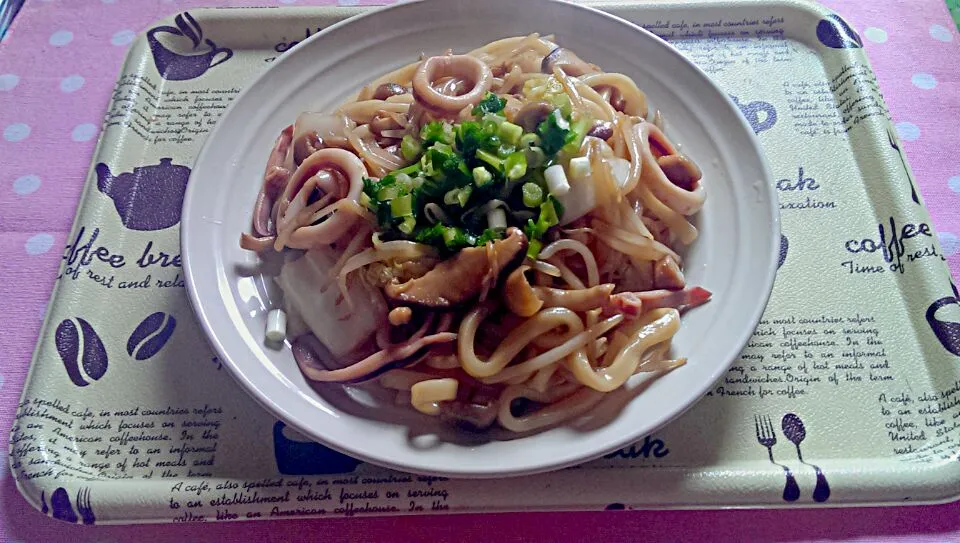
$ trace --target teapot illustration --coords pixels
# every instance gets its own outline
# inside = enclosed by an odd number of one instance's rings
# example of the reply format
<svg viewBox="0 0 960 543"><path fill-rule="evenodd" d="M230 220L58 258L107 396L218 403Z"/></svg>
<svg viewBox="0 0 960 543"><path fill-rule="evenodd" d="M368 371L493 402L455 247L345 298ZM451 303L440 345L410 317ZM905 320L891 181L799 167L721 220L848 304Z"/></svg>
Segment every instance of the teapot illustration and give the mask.
<svg viewBox="0 0 960 543"><path fill-rule="evenodd" d="M842 18L835 14L833 14L819 21L816 30L818 40L824 45L828 47L837 49L850 48L862 48L862 41L858 34Z"/></svg>
<svg viewBox="0 0 960 543"><path fill-rule="evenodd" d="M741 111L743 115L748 121L756 134L771 128L777 123L777 111L773 105L764 101L755 101L744 104L740 102L738 96L730 95L730 97ZM762 112L764 119L759 119Z"/></svg>
<svg viewBox="0 0 960 543"><path fill-rule="evenodd" d="M176 27L170 26L160 26L150 29L147 33L147 39L157 70L163 79L178 81L194 79L203 75L209 69L229 60L234 54L230 48L219 48L211 39L204 39L202 29L195 19L189 13L185 12L175 18ZM158 39L159 34L186 37L192 42L192 48L188 51L173 50Z"/></svg>
<svg viewBox="0 0 960 543"><path fill-rule="evenodd" d="M155 165L137 167L131 172L114 175L106 163L98 163L95 169L97 176L97 186L100 192L111 198L124 226L132 230L145 231L161 230L177 224L180 220L184 195L191 171L189 167L173 164L171 158L161 158L159 164Z"/></svg>

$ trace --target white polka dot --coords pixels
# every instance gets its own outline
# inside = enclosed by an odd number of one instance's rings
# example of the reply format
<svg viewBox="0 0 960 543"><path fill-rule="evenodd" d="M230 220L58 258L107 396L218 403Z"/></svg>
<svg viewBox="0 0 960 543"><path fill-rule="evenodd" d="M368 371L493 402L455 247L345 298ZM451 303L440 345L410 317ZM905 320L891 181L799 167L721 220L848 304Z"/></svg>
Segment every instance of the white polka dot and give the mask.
<svg viewBox="0 0 960 543"><path fill-rule="evenodd" d="M113 35L111 39L111 43L116 46L120 46L127 45L133 41L136 37L136 33L131 30L120 30Z"/></svg>
<svg viewBox="0 0 960 543"><path fill-rule="evenodd" d="M13 188L15 193L22 196L30 194L38 190L41 184L41 181L39 177L35 175L25 175L16 179L13 184Z"/></svg>
<svg viewBox="0 0 960 543"><path fill-rule="evenodd" d="M939 41L945 42L949 42L953 40L953 35L951 31L947 28L942 25L938 24L934 24L929 27L929 32L930 36Z"/></svg>
<svg viewBox="0 0 960 543"><path fill-rule="evenodd" d="M49 234L44 233L40 234L36 234L28 239L25 245L26 252L31 255L37 255L45 253L52 247L54 240L53 236Z"/></svg>
<svg viewBox="0 0 960 543"><path fill-rule="evenodd" d="M960 175L951 177L948 181L948 187L953 191L960 194Z"/></svg>
<svg viewBox="0 0 960 543"><path fill-rule="evenodd" d="M24 123L15 123L7 126L4 130L4 139L11 142L18 142L28 137L31 131L30 126Z"/></svg>
<svg viewBox="0 0 960 543"><path fill-rule="evenodd" d="M0 91L7 91L11 90L17 86L19 82L20 77L14 74L6 73L8 74L0 74Z"/></svg>
<svg viewBox="0 0 960 543"><path fill-rule="evenodd" d="M868 27L864 32L864 36L870 41L876 43L884 43L888 40L888 36L886 31L880 28L874 27Z"/></svg>
<svg viewBox="0 0 960 543"><path fill-rule="evenodd" d="M937 80L933 75L926 73L918 73L913 75L911 79L914 86L925 90L929 90L935 88L937 84Z"/></svg>
<svg viewBox="0 0 960 543"><path fill-rule="evenodd" d="M948 232L940 232L938 235L940 244L945 256L949 257L960 253L960 239L955 234Z"/></svg>
<svg viewBox="0 0 960 543"><path fill-rule="evenodd" d="M74 142L84 142L90 140L97 132L97 126L91 123L85 123L76 126L73 130L71 136Z"/></svg>
<svg viewBox="0 0 960 543"><path fill-rule="evenodd" d="M909 122L901 122L896 124L897 131L900 138L905 141L916 141L920 136L920 130L918 126Z"/></svg>
<svg viewBox="0 0 960 543"><path fill-rule="evenodd" d="M60 90L65 93L71 93L80 89L85 84L85 79L79 75L71 75L62 79L60 83Z"/></svg>
<svg viewBox="0 0 960 543"><path fill-rule="evenodd" d="M71 31L63 30L58 30L51 35L49 39L49 43L54 46L63 46L69 44L73 39L73 34Z"/></svg>

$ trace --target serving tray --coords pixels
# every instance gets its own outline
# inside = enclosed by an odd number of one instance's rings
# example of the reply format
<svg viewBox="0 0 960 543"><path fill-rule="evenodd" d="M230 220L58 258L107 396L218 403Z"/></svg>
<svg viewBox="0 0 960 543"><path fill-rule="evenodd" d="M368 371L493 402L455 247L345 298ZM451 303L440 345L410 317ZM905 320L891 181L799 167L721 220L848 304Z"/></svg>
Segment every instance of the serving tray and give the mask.
<svg viewBox="0 0 960 543"><path fill-rule="evenodd" d="M493 511L708 507L805 507L950 501L960 494L960 302L857 33L832 12L805 1L750 0L737 2L662 2L637 5L590 3L638 23L673 43L728 91L762 141L780 194L783 229L779 273L771 302L750 344L724 378L683 418L628 448L575 468L524 478L466 481L405 474L366 464L306 440L266 413L233 382L205 342L186 299L179 256L180 207L192 162L223 109L248 81L301 40L363 8L192 9L156 23L133 43L117 82L10 437L9 459L19 490L37 509L66 522L92 524Z"/></svg>

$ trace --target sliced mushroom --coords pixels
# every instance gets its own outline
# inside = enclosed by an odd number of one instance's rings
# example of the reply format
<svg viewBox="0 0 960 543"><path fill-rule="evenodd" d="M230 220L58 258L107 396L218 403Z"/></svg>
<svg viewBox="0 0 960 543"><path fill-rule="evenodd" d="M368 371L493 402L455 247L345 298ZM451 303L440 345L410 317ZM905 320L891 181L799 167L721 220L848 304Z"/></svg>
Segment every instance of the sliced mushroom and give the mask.
<svg viewBox="0 0 960 543"><path fill-rule="evenodd" d="M383 137L382 132L385 130L397 130L402 128L399 122L394 118L388 115L384 112L379 112L369 124L371 132L373 132L376 137Z"/></svg>
<svg viewBox="0 0 960 543"><path fill-rule="evenodd" d="M686 285L684 276L676 260L671 255L666 255L654 264L654 288L658 289L677 290L683 289Z"/></svg>
<svg viewBox="0 0 960 543"><path fill-rule="evenodd" d="M464 430L471 431L482 431L492 426L496 419L498 414L498 409L495 403L449 402L441 413L441 419Z"/></svg>
<svg viewBox="0 0 960 543"><path fill-rule="evenodd" d="M513 313L523 317L530 317L537 313L543 305L543 301L539 299L526 278L525 273L529 268L528 266L521 266L510 274L505 283L505 298L507 306Z"/></svg>
<svg viewBox="0 0 960 543"><path fill-rule="evenodd" d="M588 136L595 137L605 141L611 138L614 133L614 124L608 121L597 120L586 134Z"/></svg>
<svg viewBox="0 0 960 543"><path fill-rule="evenodd" d="M551 104L544 102L529 102L520 108L513 120L514 124L520 125L527 132L534 132L539 124L545 120L555 108Z"/></svg>
<svg viewBox="0 0 960 543"><path fill-rule="evenodd" d="M485 285L491 275L496 280L509 274L522 262L527 250L528 242L524 234L518 228L509 228L505 239L493 242L492 246L474 247L461 250L453 257L442 262L423 276L403 283L392 283L385 286L383 290L389 299L403 304L439 308L455 306L475 299L490 285Z"/></svg>
<svg viewBox="0 0 960 543"><path fill-rule="evenodd" d="M407 89L401 85L392 82L390 83L384 83L377 87L374 93L373 98L377 100L385 100L390 97L408 93Z"/></svg>
<svg viewBox="0 0 960 543"><path fill-rule="evenodd" d="M558 47L546 55L541 64L541 70L543 73L552 74L554 67L558 67L569 76L576 77L586 74L600 71L598 67L584 61L571 51L562 47Z"/></svg>

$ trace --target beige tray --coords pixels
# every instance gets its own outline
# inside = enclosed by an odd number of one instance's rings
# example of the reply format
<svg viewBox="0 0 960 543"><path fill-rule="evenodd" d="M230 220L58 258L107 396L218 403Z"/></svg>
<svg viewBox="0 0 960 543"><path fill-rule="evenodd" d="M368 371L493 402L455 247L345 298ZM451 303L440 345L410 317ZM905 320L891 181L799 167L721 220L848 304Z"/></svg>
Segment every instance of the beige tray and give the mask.
<svg viewBox="0 0 960 543"><path fill-rule="evenodd" d="M730 92L761 139L780 189L783 230L780 271L770 305L751 343L721 382L692 410L660 432L603 459L556 473L498 481L456 481L402 474L367 465L300 438L264 412L227 376L205 343L185 297L178 253L180 201L191 165L206 135L232 96L279 55L310 34L360 10L331 8L197 9L157 23L133 44L117 83L11 437L9 458L21 492L38 508L63 521L91 524L414 513L659 507L816 506L948 501L960 493L960 317L960 302L908 170L858 36L840 18L807 2L753 0L742 2L603 4L604 9L639 23L671 41ZM213 43L208 55L182 56L165 48L156 35L175 33Z"/></svg>

